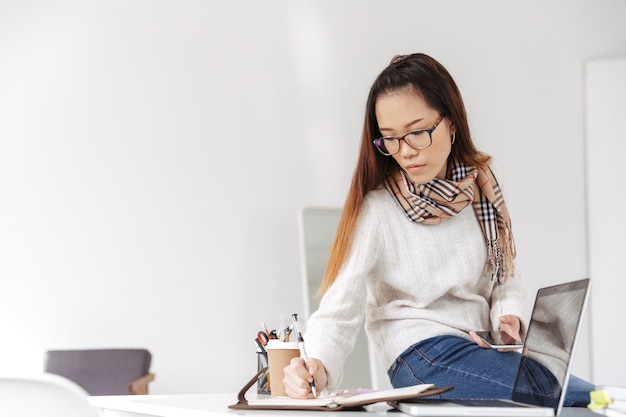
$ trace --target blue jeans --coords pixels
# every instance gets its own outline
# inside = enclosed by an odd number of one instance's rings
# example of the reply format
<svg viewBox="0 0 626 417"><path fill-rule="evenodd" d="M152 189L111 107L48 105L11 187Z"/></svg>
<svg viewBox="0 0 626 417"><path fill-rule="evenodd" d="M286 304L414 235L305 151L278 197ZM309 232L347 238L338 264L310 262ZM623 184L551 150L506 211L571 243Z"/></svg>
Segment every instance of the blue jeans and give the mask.
<svg viewBox="0 0 626 417"><path fill-rule="evenodd" d="M388 374L391 384L395 388L424 383L431 383L441 387L453 385L454 389L441 395L440 398L481 398L510 399L520 358L520 352L499 352L494 349L483 349L473 342L456 336L438 336L420 342L412 346L400 355L389 369ZM589 402L589 392L595 389L594 385L572 375L569 380L564 405L586 407Z"/></svg>

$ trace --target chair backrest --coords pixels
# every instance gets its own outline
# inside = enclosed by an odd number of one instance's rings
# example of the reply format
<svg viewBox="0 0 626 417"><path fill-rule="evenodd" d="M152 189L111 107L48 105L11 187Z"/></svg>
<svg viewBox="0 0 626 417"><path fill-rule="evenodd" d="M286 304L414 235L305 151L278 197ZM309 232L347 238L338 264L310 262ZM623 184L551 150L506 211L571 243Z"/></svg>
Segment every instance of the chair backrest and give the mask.
<svg viewBox="0 0 626 417"><path fill-rule="evenodd" d="M85 389L91 395L117 395L130 394L129 385L136 380L149 374L152 356L148 350L144 349L87 349L85 350L51 350L46 353L44 365L45 372L61 375L75 382Z"/></svg>
<svg viewBox="0 0 626 417"><path fill-rule="evenodd" d="M87 392L76 384L60 376L50 374L33 377L0 377L0 416L13 417L35 417L39 416L54 417L98 417L98 412L87 400Z"/></svg>

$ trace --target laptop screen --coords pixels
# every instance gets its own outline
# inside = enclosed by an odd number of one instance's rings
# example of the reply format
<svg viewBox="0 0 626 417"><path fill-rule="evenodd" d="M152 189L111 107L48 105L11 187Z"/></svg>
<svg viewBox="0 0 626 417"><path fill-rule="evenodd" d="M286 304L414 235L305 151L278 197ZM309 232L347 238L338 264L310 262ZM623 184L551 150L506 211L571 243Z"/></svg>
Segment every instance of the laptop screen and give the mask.
<svg viewBox="0 0 626 417"><path fill-rule="evenodd" d="M576 339L587 298L589 279L572 282L540 289L537 294L525 341L524 354L520 362L511 400L555 409L559 409L562 405L569 375L570 366Z"/></svg>

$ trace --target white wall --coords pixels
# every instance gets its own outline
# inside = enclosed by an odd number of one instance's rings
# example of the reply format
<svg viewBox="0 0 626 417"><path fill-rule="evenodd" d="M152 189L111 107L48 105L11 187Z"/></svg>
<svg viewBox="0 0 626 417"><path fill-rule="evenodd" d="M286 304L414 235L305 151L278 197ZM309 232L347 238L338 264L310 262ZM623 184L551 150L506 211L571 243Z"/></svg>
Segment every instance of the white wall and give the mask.
<svg viewBox="0 0 626 417"><path fill-rule="evenodd" d="M107 346L146 346L154 353L154 394L237 390L256 368L252 339L262 320L277 327L280 316L302 310L297 237L297 209L304 204L342 205L354 165L367 90L377 74L394 54L421 51L431 54L448 67L462 89L477 143L505 165L505 182L518 250L518 269L532 296L538 286L586 276L583 152L583 62L591 57L626 56L625 4L624 0L438 1L313 0L309 1L86 1L0 0L0 332L0 371L13 372L40 370L43 351L48 348ZM590 375L586 360L581 361L579 375Z"/></svg>
<svg viewBox="0 0 626 417"><path fill-rule="evenodd" d="M593 377L605 384L623 384L626 372L626 362L621 357L626 341L626 335L617 329L626 329L626 309L623 305L626 291L626 274L623 267L624 245L622 240L626 233L626 219L623 214L626 203L626 196L623 191L621 172L626 148L626 132L622 126L626 113L626 57L621 59L597 59L587 62L585 68L586 135L585 146L588 191L587 195L588 255L589 270L595 284L591 294L592 308L591 323L593 371Z"/></svg>

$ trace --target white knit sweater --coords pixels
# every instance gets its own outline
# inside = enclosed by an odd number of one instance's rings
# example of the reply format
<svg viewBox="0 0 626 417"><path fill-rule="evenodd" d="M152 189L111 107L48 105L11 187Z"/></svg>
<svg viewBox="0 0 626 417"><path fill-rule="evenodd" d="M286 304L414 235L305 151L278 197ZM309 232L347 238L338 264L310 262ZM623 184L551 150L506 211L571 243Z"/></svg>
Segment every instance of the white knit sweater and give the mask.
<svg viewBox="0 0 626 417"><path fill-rule="evenodd" d="M498 317L505 314L517 315L526 326L522 288L517 277L513 277L501 286L482 274L486 259L486 248L483 234L472 206L466 207L460 214L437 225L426 225L412 222L387 190L379 189L367 195L357 222L349 252L336 280L323 297L318 310L311 316L307 325L306 336L308 355L324 362L328 375L328 389L336 389L341 380L345 359L352 350L359 330L365 317L365 329L379 359L386 369L391 366L396 357L413 344L433 336L448 334L471 339L467 332L471 330L499 328Z"/></svg>

